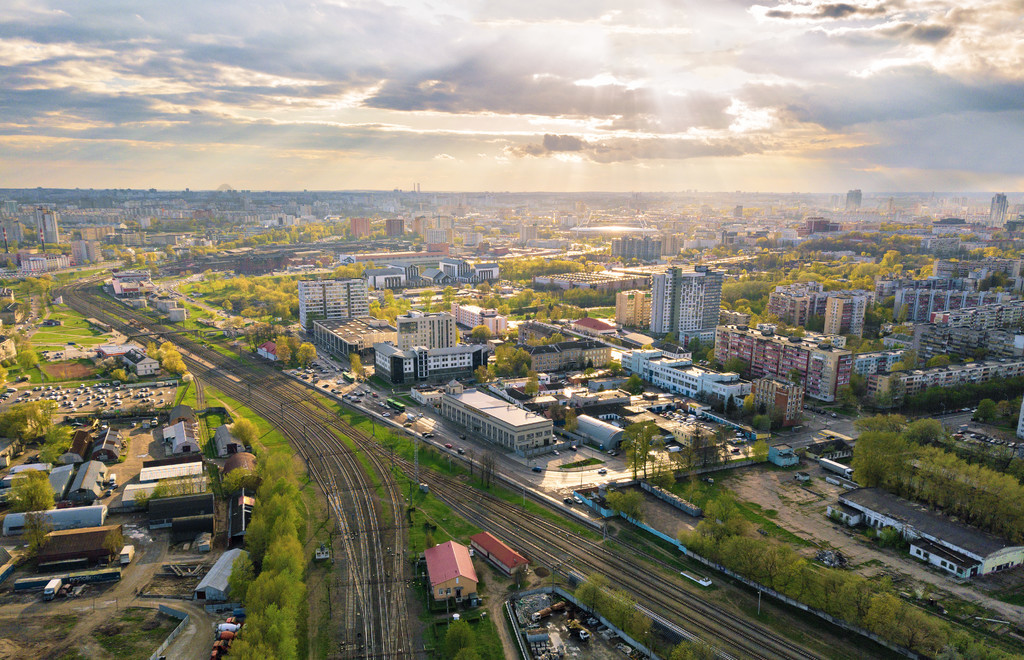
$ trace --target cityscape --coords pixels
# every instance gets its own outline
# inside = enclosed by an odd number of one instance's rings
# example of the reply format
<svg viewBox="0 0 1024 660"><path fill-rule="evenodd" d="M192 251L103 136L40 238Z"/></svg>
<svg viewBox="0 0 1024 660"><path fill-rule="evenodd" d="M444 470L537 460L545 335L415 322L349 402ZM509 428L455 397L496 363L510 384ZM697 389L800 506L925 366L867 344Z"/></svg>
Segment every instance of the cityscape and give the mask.
<svg viewBox="0 0 1024 660"><path fill-rule="evenodd" d="M1024 137L1020 2L969 0L569 3L376 2L111 4L43 1L0 6L0 659L505 660L1024 659Z"/></svg>

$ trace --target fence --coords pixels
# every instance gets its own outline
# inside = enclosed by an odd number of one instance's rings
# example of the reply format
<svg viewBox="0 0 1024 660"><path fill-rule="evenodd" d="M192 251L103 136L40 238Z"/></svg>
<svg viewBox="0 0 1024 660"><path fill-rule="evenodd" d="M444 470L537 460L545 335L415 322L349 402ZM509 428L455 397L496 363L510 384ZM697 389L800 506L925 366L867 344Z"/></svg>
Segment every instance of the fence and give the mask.
<svg viewBox="0 0 1024 660"><path fill-rule="evenodd" d="M190 620L188 613L180 611L162 604L158 608L160 613L182 620L180 622L150 657L149 660L158 660L166 649L183 630L188 624Z"/></svg>

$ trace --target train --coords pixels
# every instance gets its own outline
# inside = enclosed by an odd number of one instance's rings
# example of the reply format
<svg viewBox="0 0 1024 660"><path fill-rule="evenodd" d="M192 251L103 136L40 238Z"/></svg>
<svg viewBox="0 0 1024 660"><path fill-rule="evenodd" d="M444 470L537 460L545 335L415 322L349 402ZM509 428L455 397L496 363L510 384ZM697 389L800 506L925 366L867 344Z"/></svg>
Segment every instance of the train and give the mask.
<svg viewBox="0 0 1024 660"><path fill-rule="evenodd" d="M832 460L824 458L819 458L819 466L828 471L835 473L848 479L852 479L854 470L853 468Z"/></svg>

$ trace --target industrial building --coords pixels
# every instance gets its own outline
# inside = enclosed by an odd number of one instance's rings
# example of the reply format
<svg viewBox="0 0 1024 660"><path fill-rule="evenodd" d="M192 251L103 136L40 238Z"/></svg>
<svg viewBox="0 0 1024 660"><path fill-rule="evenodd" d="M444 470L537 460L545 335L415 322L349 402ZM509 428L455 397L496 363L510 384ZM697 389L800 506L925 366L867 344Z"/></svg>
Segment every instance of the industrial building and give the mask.
<svg viewBox="0 0 1024 660"><path fill-rule="evenodd" d="M969 578L1009 569L1024 563L1024 546L1015 546L1004 540L930 510L922 505L903 499L877 488L859 488L840 495L838 503L828 506L827 515L835 515L851 526L866 525L880 530L886 527L894 527L910 544L910 555L947 571L961 578Z"/></svg>
<svg viewBox="0 0 1024 660"><path fill-rule="evenodd" d="M482 532L470 537L471 546L477 554L485 559L509 577L520 566L526 566L530 563L525 557L488 532Z"/></svg>
<svg viewBox="0 0 1024 660"><path fill-rule="evenodd" d="M52 530L60 530L99 526L105 523L108 508L104 505L96 505L61 509L54 509L38 512L31 512L42 517L45 523ZM22 534L24 529L27 513L8 513L3 520L3 536Z"/></svg>
<svg viewBox="0 0 1024 660"><path fill-rule="evenodd" d="M249 554L244 550L238 548L229 550L222 554L195 588L193 592L193 599L211 602L224 602L228 600L229 594L229 581L235 560L242 556Z"/></svg>
<svg viewBox="0 0 1024 660"><path fill-rule="evenodd" d="M514 451L521 456L542 452L551 445L553 440L551 420L519 408L505 401L475 389L466 390L456 381L449 383L441 400L441 413L443 417L455 422L488 441Z"/></svg>
<svg viewBox="0 0 1024 660"><path fill-rule="evenodd" d="M176 520L184 518L209 517L211 528L214 511L214 496L211 492L206 494L179 496L153 499L149 502L148 513L148 524L150 529L172 528Z"/></svg>
<svg viewBox="0 0 1024 660"><path fill-rule="evenodd" d="M225 458L232 454L246 450L245 447L232 435L229 425L223 424L215 430L214 437L214 443L218 457Z"/></svg>
<svg viewBox="0 0 1024 660"><path fill-rule="evenodd" d="M584 437L591 444L605 451L617 449L623 440L624 429L594 417L585 414L577 416L577 425L576 434Z"/></svg>
<svg viewBox="0 0 1024 660"><path fill-rule="evenodd" d="M45 540L36 557L37 564L39 571L58 571L87 566L92 563L106 562L123 547L122 526L118 524L67 530L53 531L46 534Z"/></svg>
<svg viewBox="0 0 1024 660"><path fill-rule="evenodd" d="M478 578L467 547L452 541L428 548L424 552L433 600L443 601L453 597L456 603L476 597Z"/></svg>
<svg viewBox="0 0 1024 660"><path fill-rule="evenodd" d="M104 490L107 474L107 467L96 459L82 463L68 493L67 498L74 502L90 504L101 497Z"/></svg>

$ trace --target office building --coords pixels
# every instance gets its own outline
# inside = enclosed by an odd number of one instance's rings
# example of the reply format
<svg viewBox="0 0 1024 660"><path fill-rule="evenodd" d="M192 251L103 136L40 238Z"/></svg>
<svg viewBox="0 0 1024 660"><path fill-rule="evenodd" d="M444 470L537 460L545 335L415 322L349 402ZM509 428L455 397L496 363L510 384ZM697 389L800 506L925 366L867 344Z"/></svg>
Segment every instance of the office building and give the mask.
<svg viewBox="0 0 1024 660"><path fill-rule="evenodd" d="M465 260L453 258L441 258L439 262L438 268L454 281L459 282L469 282L473 276L473 269L471 264Z"/></svg>
<svg viewBox="0 0 1024 660"><path fill-rule="evenodd" d="M849 211L854 211L860 209L862 202L862 191L859 189L849 190L847 194L845 208Z"/></svg>
<svg viewBox="0 0 1024 660"><path fill-rule="evenodd" d="M473 434L499 446L513 451L521 456L531 455L544 452L553 443L553 425L551 420L534 413L519 408L503 400L475 389L465 390L458 382L452 382L446 388L446 392L441 398L441 413L443 417L464 427Z"/></svg>
<svg viewBox="0 0 1024 660"><path fill-rule="evenodd" d="M360 279L347 279L345 280L299 280L298 286L300 322L307 331L311 329L313 320L324 319L328 320L341 319L363 316L369 316L369 306L366 280Z"/></svg>
<svg viewBox="0 0 1024 660"><path fill-rule="evenodd" d="M718 326L715 337L715 359L723 363L735 357L747 363L750 375L755 378L770 376L789 380L794 372L798 375L806 396L828 402L835 400L838 388L849 383L853 360L851 352L832 343L843 338L827 337L814 333L807 333L802 337L788 337L775 334L775 326L763 323L757 330L742 326Z"/></svg>
<svg viewBox="0 0 1024 660"><path fill-rule="evenodd" d="M723 273L699 264L691 270L674 267L652 276L651 331L658 334L674 333L680 341L686 342L695 337L704 342L712 341L720 313Z"/></svg>
<svg viewBox="0 0 1024 660"><path fill-rule="evenodd" d="M594 340L570 340L550 344L534 346L527 345L519 346L531 355L531 370L538 372L553 372L584 369L592 367L599 368L607 364L611 359L611 351L612 347L608 344Z"/></svg>
<svg viewBox="0 0 1024 660"><path fill-rule="evenodd" d="M366 316L356 318L337 320L313 320L313 334L314 342L318 349L335 355L348 356L354 353L364 356L369 355L376 343L395 342L397 338L396 329L389 324L387 320Z"/></svg>
<svg viewBox="0 0 1024 660"><path fill-rule="evenodd" d="M456 320L452 314L444 312L436 313L426 313L415 311L411 311L396 318L398 348L404 350L415 347L440 348L447 348L454 347L457 342Z"/></svg>
<svg viewBox="0 0 1024 660"><path fill-rule="evenodd" d="M56 244L61 242L61 236L59 228L60 215L55 211L42 207L37 207L33 210L36 229L41 242L48 244Z"/></svg>
<svg viewBox="0 0 1024 660"><path fill-rule="evenodd" d="M616 293L615 319L618 324L628 327L649 328L651 323L651 292L647 290L633 290L629 291L621 291Z"/></svg>
<svg viewBox="0 0 1024 660"><path fill-rule="evenodd" d="M715 399L726 405L730 397L738 406L745 396L751 393L751 383L741 379L739 374L734 372L719 372L693 365L690 359L665 357L661 350L635 350L623 353L621 361L623 369L628 373L639 375L641 379L655 386L670 392L705 401Z"/></svg>
<svg viewBox="0 0 1024 660"><path fill-rule="evenodd" d="M635 259L642 261L655 261L661 258L662 250L661 239L648 236L642 238L627 236L618 238L612 240L611 254L613 258L620 258L624 260Z"/></svg>
<svg viewBox="0 0 1024 660"><path fill-rule="evenodd" d="M995 227L1000 227L1004 225L1006 220L1008 208L1008 201L1006 195L1001 192L993 196L990 207L989 225Z"/></svg>
<svg viewBox="0 0 1024 660"><path fill-rule="evenodd" d="M389 218L385 220L385 232L388 237L401 237L405 232L405 224L404 219L399 217L400 218Z"/></svg>
<svg viewBox="0 0 1024 660"><path fill-rule="evenodd" d="M374 354L375 375L392 384L403 384L427 381L438 383L458 379L472 378L476 369L487 364L491 347L486 344L462 344L441 348L429 348L425 346L413 346L405 349L399 348L389 343L377 343L373 345Z"/></svg>
<svg viewBox="0 0 1024 660"><path fill-rule="evenodd" d="M363 217L352 217L350 220L350 231L353 238L358 238L365 237L370 235L370 219Z"/></svg>

